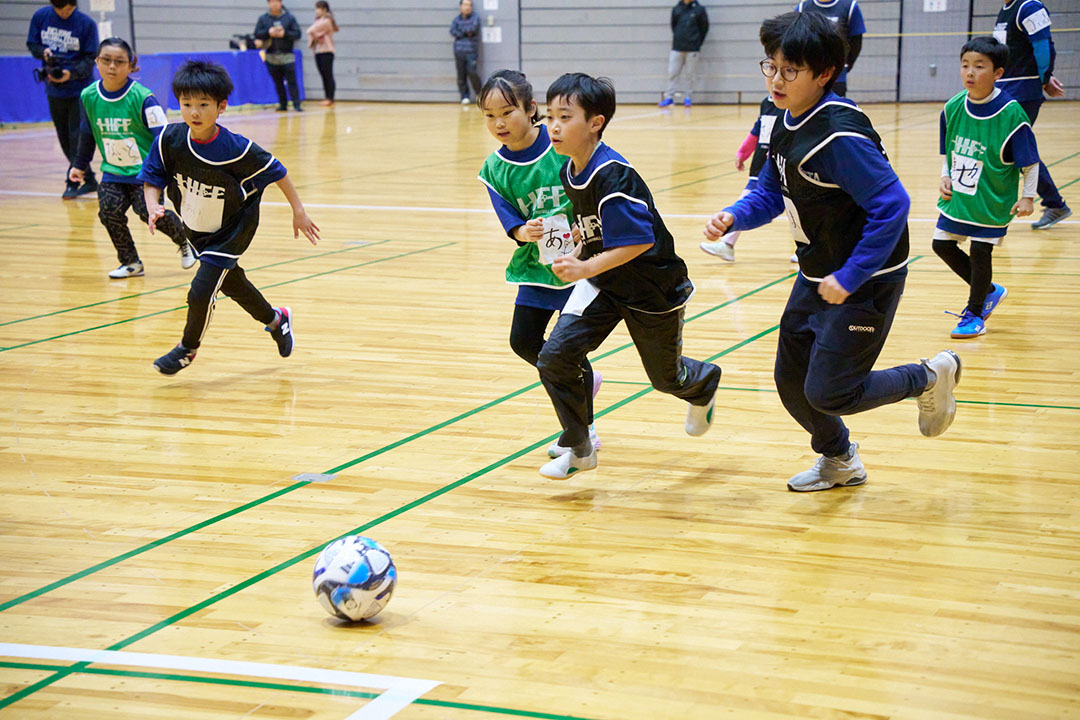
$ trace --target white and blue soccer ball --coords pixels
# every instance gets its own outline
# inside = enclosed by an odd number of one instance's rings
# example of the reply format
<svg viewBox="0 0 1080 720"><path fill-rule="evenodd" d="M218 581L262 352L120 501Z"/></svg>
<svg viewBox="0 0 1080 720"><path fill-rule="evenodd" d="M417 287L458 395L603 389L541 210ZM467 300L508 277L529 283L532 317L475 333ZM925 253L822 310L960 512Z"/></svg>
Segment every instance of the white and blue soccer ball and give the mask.
<svg viewBox="0 0 1080 720"><path fill-rule="evenodd" d="M313 574L313 585L318 602L328 613L343 620L358 621L373 617L383 609L389 601L396 586L397 572L390 553L378 542L360 535L351 535L336 540L323 549L316 562Z"/></svg>

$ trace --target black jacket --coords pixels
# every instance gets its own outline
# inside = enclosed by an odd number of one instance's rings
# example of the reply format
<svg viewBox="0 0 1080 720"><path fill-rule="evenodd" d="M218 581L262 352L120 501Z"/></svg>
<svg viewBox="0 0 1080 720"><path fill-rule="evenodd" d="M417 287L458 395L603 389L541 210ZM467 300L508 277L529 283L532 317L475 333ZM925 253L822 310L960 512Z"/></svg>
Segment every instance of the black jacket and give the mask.
<svg viewBox="0 0 1080 720"><path fill-rule="evenodd" d="M255 27L254 36L263 41L270 40L269 46L264 46L267 52L274 53L293 53L293 43L301 37L301 32L299 24L295 17L287 10L283 8L282 14L276 17L267 12L260 16ZM277 22L285 29L285 36L278 38L270 38L269 31Z"/></svg>
<svg viewBox="0 0 1080 720"><path fill-rule="evenodd" d="M688 4L679 0L671 11L671 26L673 33L673 50L683 52L699 52L709 29L709 22L706 9L695 0Z"/></svg>

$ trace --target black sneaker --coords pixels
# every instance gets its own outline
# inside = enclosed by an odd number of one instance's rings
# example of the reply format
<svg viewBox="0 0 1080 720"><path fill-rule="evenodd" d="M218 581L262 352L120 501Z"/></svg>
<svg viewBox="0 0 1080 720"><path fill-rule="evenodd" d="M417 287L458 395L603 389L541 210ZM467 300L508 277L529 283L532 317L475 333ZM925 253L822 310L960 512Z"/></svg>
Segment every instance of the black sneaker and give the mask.
<svg viewBox="0 0 1080 720"><path fill-rule="evenodd" d="M298 112L303 112L303 109L300 103L295 103L294 106L294 110Z"/></svg>
<svg viewBox="0 0 1080 720"><path fill-rule="evenodd" d="M161 374L171 375L175 374L192 363L196 355L197 350L190 350L181 344L177 344L174 348L153 362L154 366Z"/></svg>
<svg viewBox="0 0 1080 720"><path fill-rule="evenodd" d="M77 188L77 195L83 195L97 192L99 188L98 182L95 176L88 172L82 185Z"/></svg>
<svg viewBox="0 0 1080 720"><path fill-rule="evenodd" d="M66 200L78 198L79 194L79 183L74 183L69 181L66 185L66 187L62 195L62 199Z"/></svg>
<svg viewBox="0 0 1080 720"><path fill-rule="evenodd" d="M294 339L291 322L291 309L287 307L276 307L274 309L278 316L278 322L276 327L272 328L268 326L264 329L269 332L277 344L280 357L287 357L291 354L294 344Z"/></svg>
<svg viewBox="0 0 1080 720"><path fill-rule="evenodd" d="M288 110L288 106L285 104L281 104L277 106L276 111L279 112L285 112Z"/></svg>

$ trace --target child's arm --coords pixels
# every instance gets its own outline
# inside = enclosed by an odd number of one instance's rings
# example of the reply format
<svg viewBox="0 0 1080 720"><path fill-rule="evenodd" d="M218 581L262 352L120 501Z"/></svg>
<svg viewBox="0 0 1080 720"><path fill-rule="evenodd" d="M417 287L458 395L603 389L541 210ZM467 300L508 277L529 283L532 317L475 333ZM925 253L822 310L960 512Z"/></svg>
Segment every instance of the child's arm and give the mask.
<svg viewBox="0 0 1080 720"><path fill-rule="evenodd" d="M165 212L165 207L160 203L161 193L160 188L146 181L143 186L145 203L147 208L148 216L148 224L151 235L153 235L155 231L156 220L164 216Z"/></svg>
<svg viewBox="0 0 1080 720"><path fill-rule="evenodd" d="M941 173L941 180L939 184L939 193L943 199L948 200L952 198L951 175L949 164L949 155L947 145L947 118L944 110L940 113L939 124L939 152L943 157L943 161Z"/></svg>
<svg viewBox="0 0 1080 720"><path fill-rule="evenodd" d="M565 282L572 282L583 279L594 277L608 270L629 262L649 249L654 244L650 243L620 246L608 249L584 261L580 260L577 254L580 250L572 254L556 258L553 262L552 269L556 276Z"/></svg>
<svg viewBox="0 0 1080 720"><path fill-rule="evenodd" d="M79 105L80 117L76 151L69 174L69 181L82 183L85 176L85 171L89 168L95 145L94 139L85 107L80 99Z"/></svg>
<svg viewBox="0 0 1080 720"><path fill-rule="evenodd" d="M313 245L320 239L318 226L308 216L301 202L297 192L288 175L275 182L288 201L293 211L293 220L294 238L298 238L301 230Z"/></svg>
<svg viewBox="0 0 1080 720"><path fill-rule="evenodd" d="M1011 212L1020 217L1031 215L1034 211L1034 199L1037 195L1037 186L1039 170L1039 164L1035 164L1022 168L1023 180L1023 184L1022 197L1011 207Z"/></svg>
<svg viewBox="0 0 1080 720"><path fill-rule="evenodd" d="M774 165L771 161L765 163L759 175L757 187L749 194L738 200L735 204L716 214L707 222L703 232L707 239L714 242L732 229L746 230L765 225L785 210L779 182Z"/></svg>
<svg viewBox="0 0 1080 720"><path fill-rule="evenodd" d="M736 169L742 172L745 168L745 161L751 157L758 143L758 136L751 132L745 139L736 152Z"/></svg>

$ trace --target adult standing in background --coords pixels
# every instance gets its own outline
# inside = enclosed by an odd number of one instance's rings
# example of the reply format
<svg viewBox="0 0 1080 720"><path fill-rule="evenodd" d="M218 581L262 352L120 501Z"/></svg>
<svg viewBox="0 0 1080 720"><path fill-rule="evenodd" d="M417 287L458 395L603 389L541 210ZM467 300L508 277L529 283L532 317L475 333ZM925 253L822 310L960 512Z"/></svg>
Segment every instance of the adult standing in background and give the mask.
<svg viewBox="0 0 1080 720"><path fill-rule="evenodd" d="M846 96L847 84L847 74L853 67L862 47L862 36L866 31L864 20L856 0L802 0L794 9L799 12L815 12L825 16L835 23L841 35L846 41L848 48L846 62L831 90L841 97Z"/></svg>
<svg viewBox="0 0 1080 720"><path fill-rule="evenodd" d="M96 25L92 19L77 9L77 0L51 0L51 5L37 10L32 17L27 39L27 45L32 55L46 64L41 70L46 89L49 110L63 152L70 164L65 171L66 187L61 197L68 199L97 190L98 185L92 170L88 168L81 185L70 180L68 176L78 148L81 103L80 98L82 90L93 82L93 69L98 49L98 33Z"/></svg>
<svg viewBox="0 0 1080 720"><path fill-rule="evenodd" d="M473 0L461 0L459 6L460 14L451 22L450 33L454 38L453 46L457 73L457 82L462 105L470 104L469 88L467 82L471 83L474 95L479 95L481 84L477 68L478 64L480 25L480 17L473 14Z"/></svg>
<svg viewBox="0 0 1080 720"><path fill-rule="evenodd" d="M700 50L709 29L709 22L706 10L697 0L679 0L672 9L670 22L673 35L673 42L669 57L668 73L669 77L668 85L659 106L666 107L674 104L674 96L682 87L684 95L683 104L688 107L692 104L691 97L696 76L696 69Z"/></svg>
<svg viewBox="0 0 1080 720"><path fill-rule="evenodd" d="M1014 98L1025 111L1033 127L1044 100L1044 92L1051 97L1062 97L1065 93L1063 85L1053 75L1055 53L1050 29L1051 21L1048 11L1040 0L1008 0L998 13L993 34L995 38L1009 47L1009 57L1003 77L995 84ZM1046 229L1073 214L1061 196L1045 164L1040 160L1037 191L1044 209L1041 218L1031 225L1033 229Z"/></svg>
<svg viewBox="0 0 1080 720"><path fill-rule="evenodd" d="M318 0L315 4L316 19L312 26L307 29L308 43L313 50L316 65L322 80L325 97L319 104L325 106L333 106L336 86L333 74L333 63L335 55L335 49L333 35L339 28L327 0Z"/></svg>
<svg viewBox="0 0 1080 720"><path fill-rule="evenodd" d="M293 43L302 36L298 21L283 5L282 0L268 0L268 11L259 18L255 27L254 36L260 43L260 47L265 49L265 62L275 85L279 100L278 111L288 110L285 87L287 81L294 108L298 111L302 111L298 85L295 70L295 58L293 52Z"/></svg>

